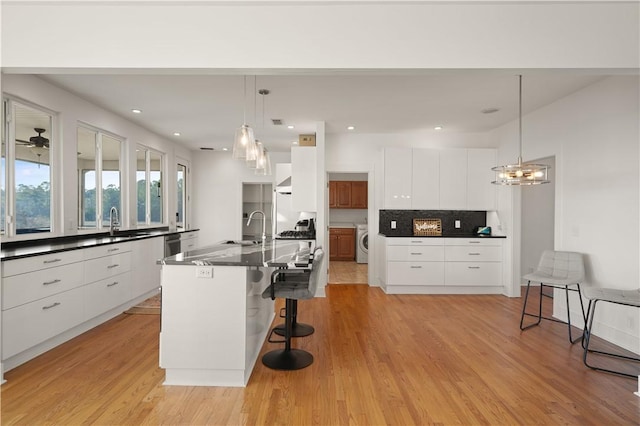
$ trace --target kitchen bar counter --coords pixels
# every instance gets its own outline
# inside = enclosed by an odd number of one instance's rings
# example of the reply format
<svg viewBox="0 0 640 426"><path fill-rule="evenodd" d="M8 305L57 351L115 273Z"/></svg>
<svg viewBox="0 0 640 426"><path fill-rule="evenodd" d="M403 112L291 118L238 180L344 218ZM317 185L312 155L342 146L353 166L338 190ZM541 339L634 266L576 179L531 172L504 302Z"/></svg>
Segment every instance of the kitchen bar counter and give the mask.
<svg viewBox="0 0 640 426"><path fill-rule="evenodd" d="M278 268L292 268L309 267L309 254L314 244L308 241L275 240L255 243L248 241L223 242L189 251L162 260L162 301L160 343L160 367L166 370L164 385L208 386L246 386L272 322L275 316L274 300L262 298L262 292L269 286L272 272Z"/></svg>

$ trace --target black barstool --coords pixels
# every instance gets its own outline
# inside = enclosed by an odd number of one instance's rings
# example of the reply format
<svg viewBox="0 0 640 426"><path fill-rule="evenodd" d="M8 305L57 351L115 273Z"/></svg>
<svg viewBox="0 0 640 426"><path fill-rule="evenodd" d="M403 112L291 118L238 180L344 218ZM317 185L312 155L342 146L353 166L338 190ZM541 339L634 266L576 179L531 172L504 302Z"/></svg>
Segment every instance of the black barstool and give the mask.
<svg viewBox="0 0 640 426"><path fill-rule="evenodd" d="M324 253L321 248L316 248L313 256L312 269L281 269L273 272L270 286L262 294L262 298L285 298L285 313L284 338L281 342L285 343L284 349L271 350L262 357L263 364L270 368L278 370L295 370L305 368L313 363L313 355L305 350L291 348L291 339L293 335L293 323L297 300L314 298Z"/></svg>

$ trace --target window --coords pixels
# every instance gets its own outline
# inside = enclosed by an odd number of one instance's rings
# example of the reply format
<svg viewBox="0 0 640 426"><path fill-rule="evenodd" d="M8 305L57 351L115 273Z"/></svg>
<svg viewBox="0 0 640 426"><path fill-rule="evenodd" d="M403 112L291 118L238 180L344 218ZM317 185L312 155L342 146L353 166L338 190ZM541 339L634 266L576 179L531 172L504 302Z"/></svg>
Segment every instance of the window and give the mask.
<svg viewBox="0 0 640 426"><path fill-rule="evenodd" d="M104 224L109 225L109 212L113 206L120 212L122 204L121 177L121 153L123 141L119 138L88 126L79 126L77 132L77 148L79 203L79 229L102 229Z"/></svg>
<svg viewBox="0 0 640 426"><path fill-rule="evenodd" d="M185 223L187 199L186 184L187 166L179 163L177 165L177 199L176 222L176 226L182 228L186 227Z"/></svg>
<svg viewBox="0 0 640 426"><path fill-rule="evenodd" d="M2 222L0 232L6 236L52 232L52 211L53 207L51 181L52 172L51 151L56 142L52 136L53 114L40 107L8 98L3 100L3 109L5 124L2 136L2 155L0 163L1 172L0 183L0 197Z"/></svg>
<svg viewBox="0 0 640 426"><path fill-rule="evenodd" d="M138 224L156 225L163 223L163 191L162 178L163 154L140 145L136 148L136 177L137 199L137 220Z"/></svg>

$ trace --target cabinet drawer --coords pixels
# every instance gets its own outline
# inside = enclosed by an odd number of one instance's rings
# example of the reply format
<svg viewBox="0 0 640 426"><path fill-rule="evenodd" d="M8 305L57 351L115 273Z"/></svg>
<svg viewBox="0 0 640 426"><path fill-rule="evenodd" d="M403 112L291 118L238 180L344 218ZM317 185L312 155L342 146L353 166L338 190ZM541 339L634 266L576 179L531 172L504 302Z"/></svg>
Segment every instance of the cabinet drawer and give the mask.
<svg viewBox="0 0 640 426"><path fill-rule="evenodd" d="M423 238L418 237L414 238L402 238L386 237L386 245L389 246L405 245L406 246L428 246L435 245L433 246L443 245L444 238L437 237Z"/></svg>
<svg viewBox="0 0 640 426"><path fill-rule="evenodd" d="M11 276L3 279L2 284L2 309L5 310L20 305L37 300L84 285L83 284L83 262L78 262L58 267L45 269L38 271Z"/></svg>
<svg viewBox="0 0 640 426"><path fill-rule="evenodd" d="M502 259L502 247L492 246L445 246L445 261L488 262L500 262Z"/></svg>
<svg viewBox="0 0 640 426"><path fill-rule="evenodd" d="M355 229L353 228L330 228L330 234L333 235L354 235L355 233Z"/></svg>
<svg viewBox="0 0 640 426"><path fill-rule="evenodd" d="M445 268L446 285L475 286L502 286L502 262L447 262Z"/></svg>
<svg viewBox="0 0 640 426"><path fill-rule="evenodd" d="M462 246L466 245L475 246L502 246L502 240L498 238L445 238L444 244L448 246Z"/></svg>
<svg viewBox="0 0 640 426"><path fill-rule="evenodd" d="M71 263L78 262L83 260L83 250L71 250L69 251L53 253L49 254L36 256L13 260L3 261L2 264L2 276L5 277L39 270L47 268L57 267Z"/></svg>
<svg viewBox="0 0 640 426"><path fill-rule="evenodd" d="M88 283L104 279L115 276L130 270L131 257L129 253L116 254L116 255L92 259L85 262L85 283Z"/></svg>
<svg viewBox="0 0 640 426"><path fill-rule="evenodd" d="M419 261L444 261L445 258L443 246L423 246L418 245L414 246L391 246L387 247L387 261L408 261L412 262Z"/></svg>
<svg viewBox="0 0 640 426"><path fill-rule="evenodd" d="M61 333L83 322L84 313L83 304L84 287L82 287L61 293L7 310L2 312L2 358L6 359Z"/></svg>
<svg viewBox="0 0 640 426"><path fill-rule="evenodd" d="M107 244L89 248L82 250L84 253L84 260L92 259L100 257L109 256L116 254L123 253L131 251L131 243L121 243L117 244Z"/></svg>
<svg viewBox="0 0 640 426"><path fill-rule="evenodd" d="M92 283L85 287L85 301L86 299L85 309L86 319L92 318L101 314L126 302L131 299L131 272L125 272L125 273Z"/></svg>
<svg viewBox="0 0 640 426"><path fill-rule="evenodd" d="M387 267L387 285L414 285L418 286L431 285L444 285L444 262L388 262Z"/></svg>

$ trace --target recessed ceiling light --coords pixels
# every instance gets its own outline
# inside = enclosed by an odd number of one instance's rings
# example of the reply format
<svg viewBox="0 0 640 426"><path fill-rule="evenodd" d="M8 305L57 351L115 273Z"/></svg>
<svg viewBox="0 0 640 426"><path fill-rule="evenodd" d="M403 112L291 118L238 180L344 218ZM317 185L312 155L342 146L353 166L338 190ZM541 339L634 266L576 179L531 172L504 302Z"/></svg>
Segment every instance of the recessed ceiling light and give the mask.
<svg viewBox="0 0 640 426"><path fill-rule="evenodd" d="M294 140L292 143L292 145L298 145L298 140Z"/></svg>
<svg viewBox="0 0 640 426"><path fill-rule="evenodd" d="M142 113L142 110L138 109L132 109L132 111L131 109L132 113L138 114Z"/></svg>
<svg viewBox="0 0 640 426"><path fill-rule="evenodd" d="M347 130L353 130L356 128L353 126L349 126L348 125Z"/></svg>
<svg viewBox="0 0 640 426"><path fill-rule="evenodd" d="M223 151L227 151L230 150L226 147L222 148Z"/></svg>
<svg viewBox="0 0 640 426"><path fill-rule="evenodd" d="M179 132L174 132L173 135L176 136L181 136L181 133Z"/></svg>
<svg viewBox="0 0 640 426"><path fill-rule="evenodd" d="M294 126L292 125L288 125L287 128L290 129L294 129Z"/></svg>
<svg viewBox="0 0 640 426"><path fill-rule="evenodd" d="M435 125L434 130L441 130L444 128L441 126L436 126Z"/></svg>

